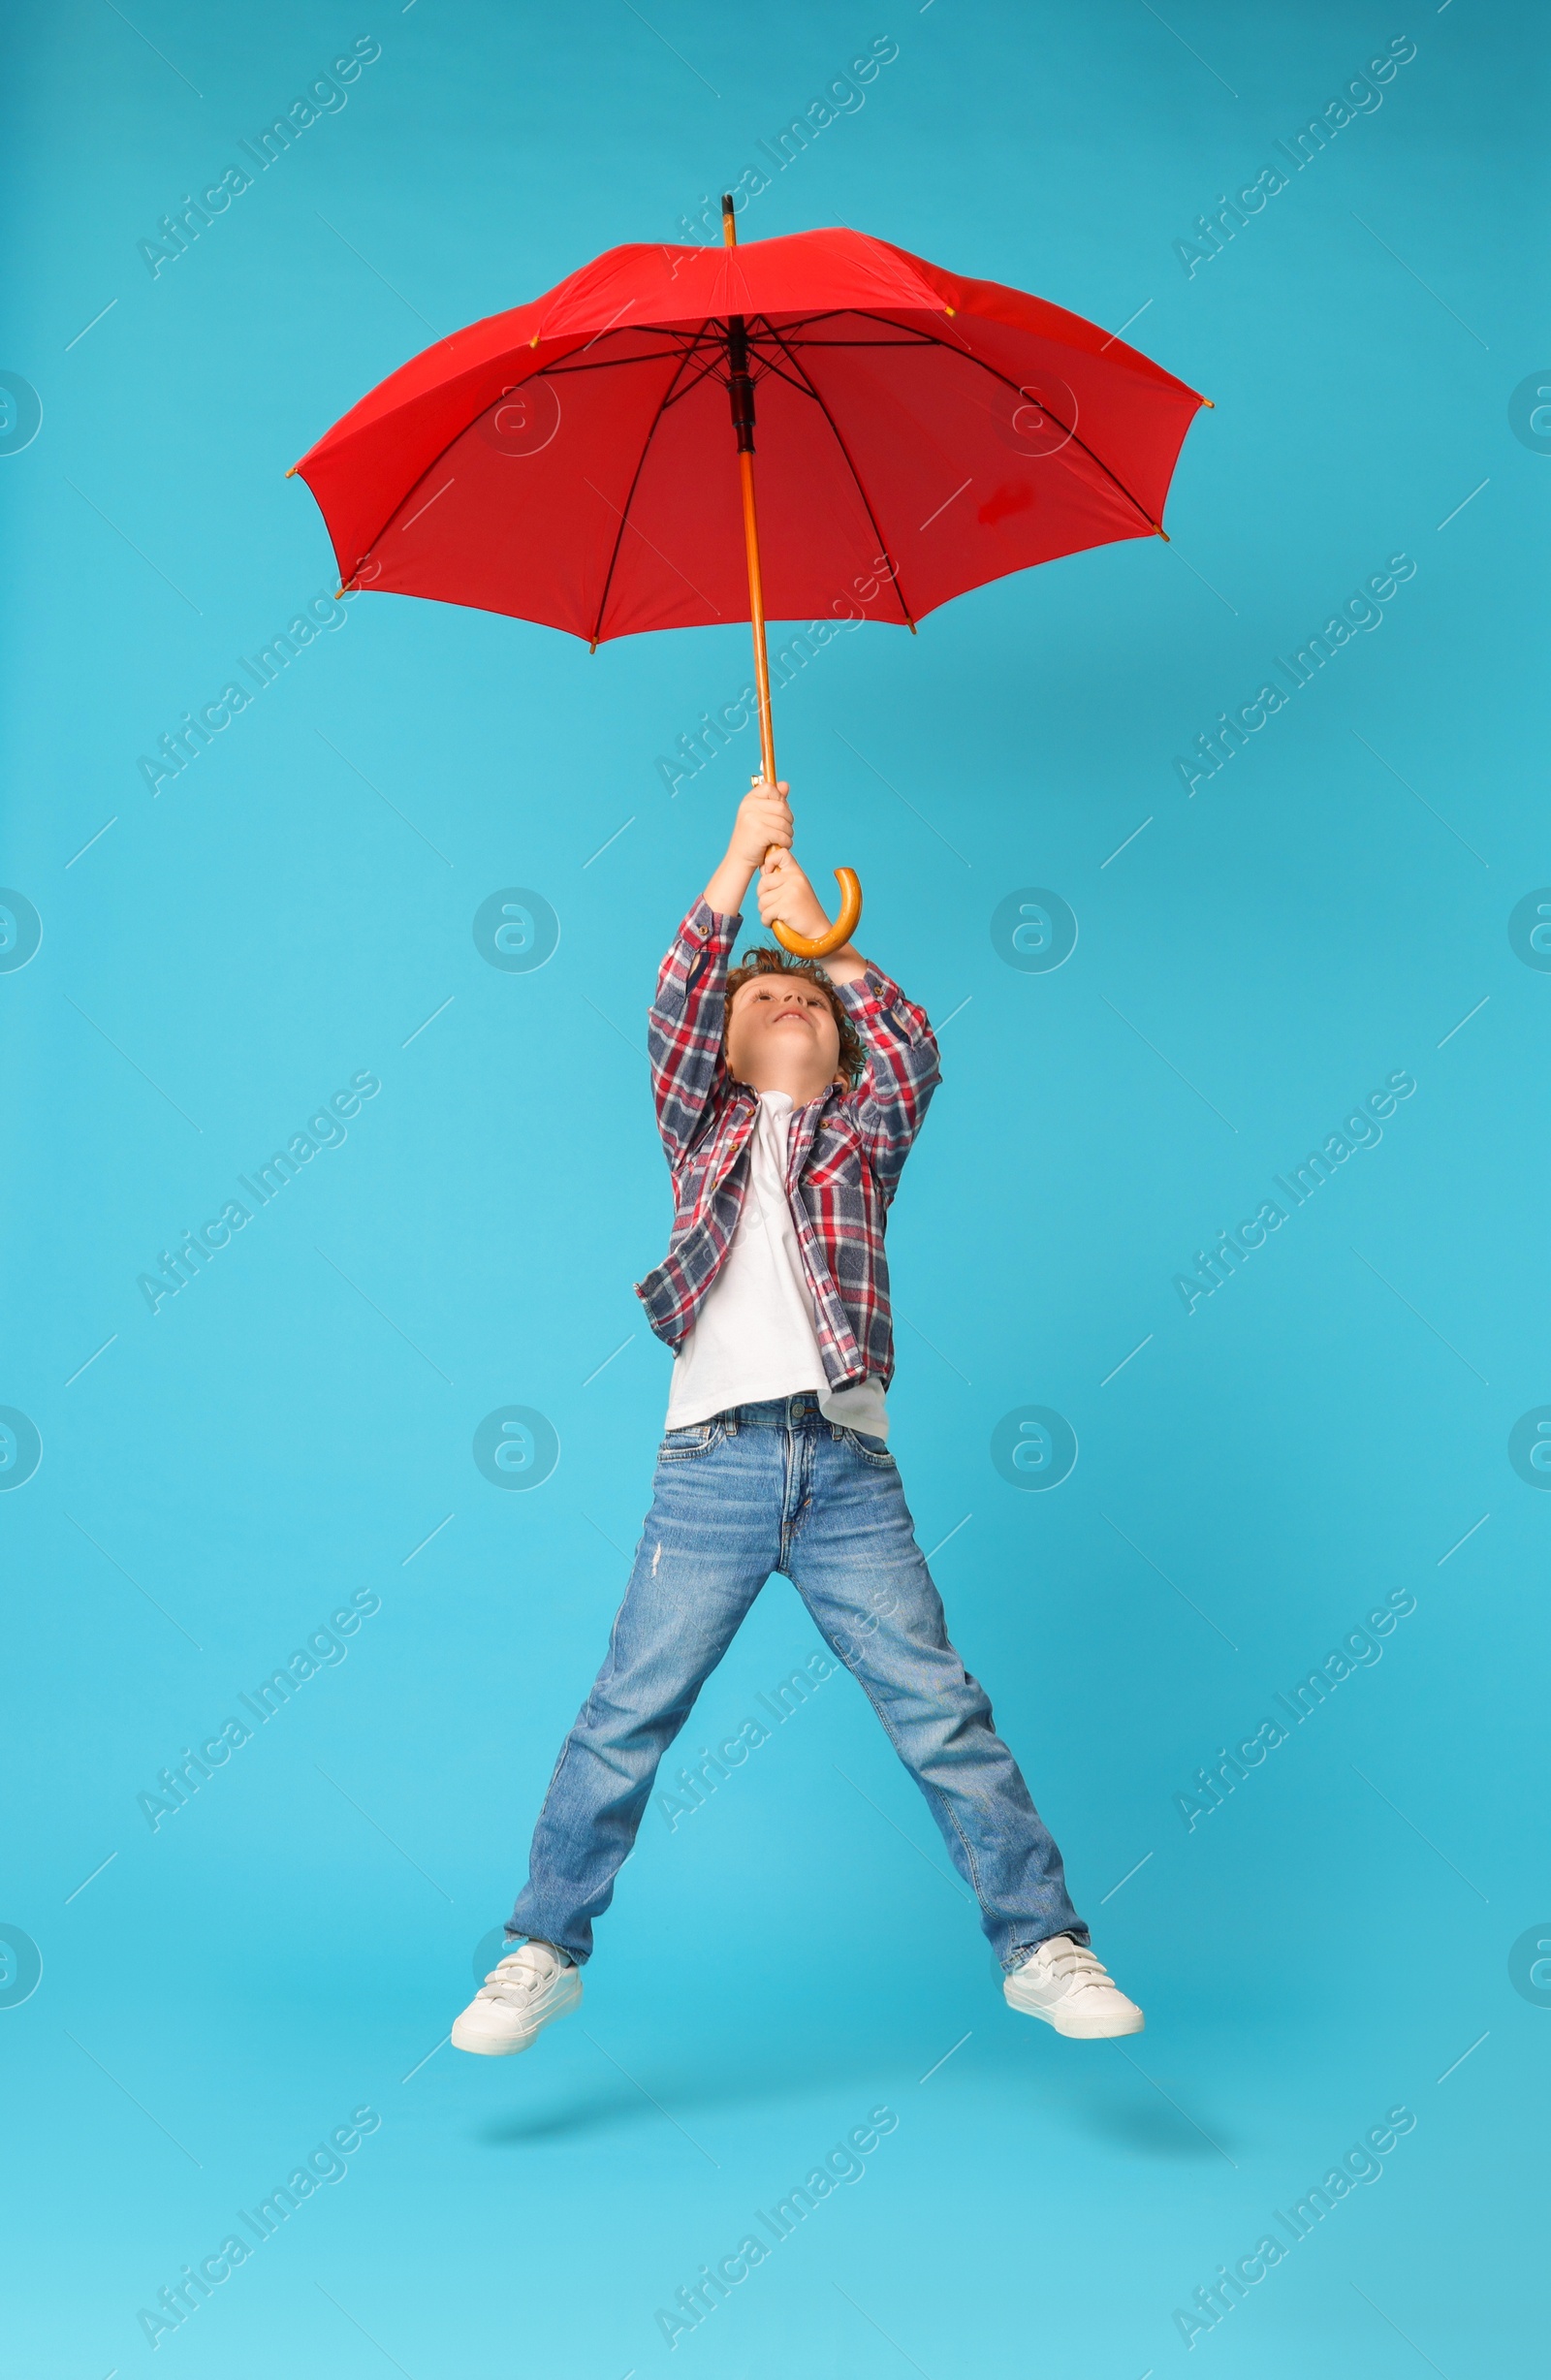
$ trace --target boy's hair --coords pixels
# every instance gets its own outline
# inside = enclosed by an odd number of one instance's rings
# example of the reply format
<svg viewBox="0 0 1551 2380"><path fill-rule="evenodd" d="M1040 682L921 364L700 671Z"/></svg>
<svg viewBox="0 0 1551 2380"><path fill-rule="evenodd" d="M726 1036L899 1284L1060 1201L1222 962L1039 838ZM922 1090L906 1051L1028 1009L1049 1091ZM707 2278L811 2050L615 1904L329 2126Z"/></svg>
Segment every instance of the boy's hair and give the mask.
<svg viewBox="0 0 1551 2380"><path fill-rule="evenodd" d="M775 945L748 950L727 977L723 1043L724 1052L734 998L744 985L759 975L799 974L824 990L839 1031L839 1065L854 1089L866 1068L866 1056L863 1046L828 974L816 961L788 953L782 946Z"/></svg>

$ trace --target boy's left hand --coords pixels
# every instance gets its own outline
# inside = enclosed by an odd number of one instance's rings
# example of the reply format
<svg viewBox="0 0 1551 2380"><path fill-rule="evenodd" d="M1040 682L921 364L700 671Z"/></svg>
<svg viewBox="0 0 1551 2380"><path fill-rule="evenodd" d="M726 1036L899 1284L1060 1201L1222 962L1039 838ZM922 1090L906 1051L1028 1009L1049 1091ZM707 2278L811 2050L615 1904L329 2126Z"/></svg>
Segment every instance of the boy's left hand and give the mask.
<svg viewBox="0 0 1551 2380"><path fill-rule="evenodd" d="M795 933L814 937L827 932L831 923L806 874L788 848L775 853L761 869L758 885L758 904L761 922L767 927L778 920Z"/></svg>

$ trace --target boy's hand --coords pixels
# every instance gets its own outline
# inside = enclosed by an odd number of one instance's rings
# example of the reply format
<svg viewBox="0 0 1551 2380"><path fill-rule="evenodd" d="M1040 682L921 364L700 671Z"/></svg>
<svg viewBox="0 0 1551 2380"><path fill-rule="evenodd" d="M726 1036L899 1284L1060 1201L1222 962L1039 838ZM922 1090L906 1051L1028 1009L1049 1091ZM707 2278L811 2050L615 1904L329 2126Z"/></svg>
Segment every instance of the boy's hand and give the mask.
<svg viewBox="0 0 1551 2380"><path fill-rule="evenodd" d="M726 858L746 868L750 874L762 865L766 853L774 844L788 849L793 840L794 824L788 798L789 785L783 779L774 786L764 780L756 783L741 802Z"/></svg>
<svg viewBox="0 0 1551 2380"><path fill-rule="evenodd" d="M762 924L770 926L778 919L792 931L810 937L826 934L832 922L821 905L806 874L788 848L782 848L761 870L758 890L759 912Z"/></svg>

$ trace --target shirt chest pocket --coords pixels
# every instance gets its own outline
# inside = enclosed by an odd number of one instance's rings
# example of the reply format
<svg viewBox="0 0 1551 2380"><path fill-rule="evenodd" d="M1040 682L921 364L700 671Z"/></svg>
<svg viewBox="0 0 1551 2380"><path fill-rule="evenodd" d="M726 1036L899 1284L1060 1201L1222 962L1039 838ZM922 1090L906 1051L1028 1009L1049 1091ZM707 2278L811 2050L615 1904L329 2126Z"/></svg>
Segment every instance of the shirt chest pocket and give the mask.
<svg viewBox="0 0 1551 2380"><path fill-rule="evenodd" d="M718 1130L699 1146L686 1160L676 1178L677 1212L681 1222L700 1216L708 1206L714 1189L724 1178L737 1157L729 1152L729 1136L725 1130Z"/></svg>
<svg viewBox="0 0 1551 2380"><path fill-rule="evenodd" d="M859 1180L862 1167L862 1152L860 1136L854 1125L844 1116L829 1118L817 1130L803 1176L805 1188L822 1189Z"/></svg>

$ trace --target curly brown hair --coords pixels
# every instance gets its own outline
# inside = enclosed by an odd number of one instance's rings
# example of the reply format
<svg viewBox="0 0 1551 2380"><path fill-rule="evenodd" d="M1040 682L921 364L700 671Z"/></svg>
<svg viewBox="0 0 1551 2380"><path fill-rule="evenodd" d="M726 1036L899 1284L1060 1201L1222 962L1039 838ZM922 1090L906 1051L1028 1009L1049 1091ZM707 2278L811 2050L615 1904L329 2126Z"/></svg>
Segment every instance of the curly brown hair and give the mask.
<svg viewBox="0 0 1551 2380"><path fill-rule="evenodd" d="M800 974L822 989L827 997L839 1030L839 1066L854 1088L866 1068L866 1055L858 1035L830 977L816 961L788 953L778 944L748 950L727 977L723 1048L735 995L750 980L760 975Z"/></svg>

